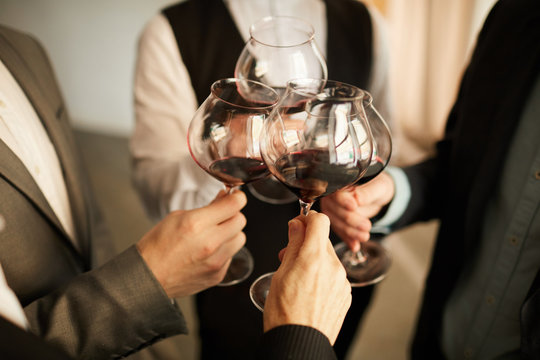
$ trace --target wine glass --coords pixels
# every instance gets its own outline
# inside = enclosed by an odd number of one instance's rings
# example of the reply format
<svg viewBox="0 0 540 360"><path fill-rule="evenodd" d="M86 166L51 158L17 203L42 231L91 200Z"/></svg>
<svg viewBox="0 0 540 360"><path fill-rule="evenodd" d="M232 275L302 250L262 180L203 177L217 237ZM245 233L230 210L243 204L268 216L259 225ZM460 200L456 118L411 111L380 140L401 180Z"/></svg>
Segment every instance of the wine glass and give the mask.
<svg viewBox="0 0 540 360"><path fill-rule="evenodd" d="M235 77L241 79L250 79L269 85L282 95L289 80L300 78L327 78L327 68L326 63L314 39L314 29L310 24L299 18L283 16L272 16L263 18L250 27L250 38L245 45L237 61L235 69ZM248 187L251 193L260 200L274 204L283 204L295 201L296 197L273 176L270 176L261 180L250 183Z"/></svg>
<svg viewBox="0 0 540 360"><path fill-rule="evenodd" d="M355 252L351 251L345 243L341 242L335 246L335 250L346 270L348 278L352 286L367 286L381 281L385 277L391 262L391 258L389 253L380 241L368 241L360 244L360 250ZM371 95L364 91L363 105L366 117L372 133L373 153L370 164L365 174L357 181L357 185L365 184L381 173L390 160L392 149L392 142L389 128L382 117L373 105Z"/></svg>
<svg viewBox="0 0 540 360"><path fill-rule="evenodd" d="M285 94L266 121L261 139L261 154L271 173L298 197L302 215L306 215L315 200L353 184L362 176L370 164L373 151L370 130L364 115L362 104L364 93L358 88L344 83L320 79L303 79L290 81ZM273 273L269 273L258 278L250 287L250 297L256 306L262 311Z"/></svg>
<svg viewBox="0 0 540 360"><path fill-rule="evenodd" d="M263 123L266 118L277 103L279 96L275 90L268 86L251 80L230 78L216 81L211 86L210 94L197 110L192 118L188 132L188 145L192 157L199 166L212 176L223 182L229 194L236 187L268 176L269 172L261 157L259 147L259 138ZM236 284L249 276L253 269L253 257L244 246L232 259L224 280L218 285L225 286Z"/></svg>

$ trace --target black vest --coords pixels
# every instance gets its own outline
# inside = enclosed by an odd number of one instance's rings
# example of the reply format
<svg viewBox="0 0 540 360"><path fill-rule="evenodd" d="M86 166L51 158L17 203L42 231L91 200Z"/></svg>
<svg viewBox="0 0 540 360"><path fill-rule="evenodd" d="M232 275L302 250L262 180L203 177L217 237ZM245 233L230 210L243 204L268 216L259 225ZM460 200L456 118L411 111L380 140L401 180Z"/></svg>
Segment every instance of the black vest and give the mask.
<svg viewBox="0 0 540 360"><path fill-rule="evenodd" d="M247 239L246 246L254 257L254 271L248 279L234 286L210 288L196 296L201 342L202 359L223 358L246 359L253 358L253 352L262 334L262 315L251 303L248 294L250 284L259 276L267 272L275 271L279 265L278 252L287 245L288 221L297 216L300 210L298 202L280 205L274 205L260 201L244 189L248 199L247 206L242 210L248 221L244 229ZM216 80L233 76L236 61L244 46L244 42L222 0L191 0L166 8L163 13L171 24L184 63L189 73L199 104L203 102L209 94L211 84ZM365 88L369 80L372 60L372 33L370 16L364 5L355 0L330 0L326 2L327 12L327 62L329 78ZM355 289L353 293L353 303L339 337L334 347L339 357L343 357L353 339L357 326L370 298L373 287ZM318 210L318 201L312 208Z"/></svg>
<svg viewBox="0 0 540 360"><path fill-rule="evenodd" d="M219 0L197 0L183 2L167 8L162 11L171 24L183 60L190 75L192 84L200 105L208 95L211 84L216 80L233 76L236 61L244 46L244 42L223 2ZM363 4L354 0L327 0L326 4L327 12L327 62L329 79L345 82L367 90L372 61L372 27L369 12Z"/></svg>

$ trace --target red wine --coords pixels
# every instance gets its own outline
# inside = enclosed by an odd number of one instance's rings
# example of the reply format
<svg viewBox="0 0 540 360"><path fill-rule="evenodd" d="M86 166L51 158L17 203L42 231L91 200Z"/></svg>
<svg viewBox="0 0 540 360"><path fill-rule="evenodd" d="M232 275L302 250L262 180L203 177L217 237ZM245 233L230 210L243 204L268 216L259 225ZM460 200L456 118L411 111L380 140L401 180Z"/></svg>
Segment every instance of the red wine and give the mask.
<svg viewBox="0 0 540 360"><path fill-rule="evenodd" d="M363 170L358 164L349 164L329 163L329 152L318 150L305 150L305 151L290 153L279 158L275 163L275 167L277 171L276 177L283 183L304 202L313 202L319 197L327 195L355 182Z"/></svg>
<svg viewBox="0 0 540 360"><path fill-rule="evenodd" d="M221 181L231 186L237 186L263 178L269 174L267 167L261 160L251 158L233 157L229 157L227 158L220 159L211 163L208 170L210 174L217 178Z"/></svg>
<svg viewBox="0 0 540 360"><path fill-rule="evenodd" d="M354 184L359 185L365 184L377 176L385 167L381 159L377 158L375 161L371 163L363 176Z"/></svg>

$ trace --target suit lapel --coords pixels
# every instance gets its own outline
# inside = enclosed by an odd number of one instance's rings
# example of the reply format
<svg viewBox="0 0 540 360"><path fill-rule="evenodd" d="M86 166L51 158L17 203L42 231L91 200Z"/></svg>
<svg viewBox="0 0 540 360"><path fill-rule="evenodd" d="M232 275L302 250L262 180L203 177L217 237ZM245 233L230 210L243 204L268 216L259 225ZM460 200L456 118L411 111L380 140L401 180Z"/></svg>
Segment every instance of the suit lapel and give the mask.
<svg viewBox="0 0 540 360"><path fill-rule="evenodd" d="M26 167L4 142L0 140L0 153L2 153L3 160L0 164L0 176L4 177L9 182L23 193L30 199L45 216L67 236L58 219L41 191Z"/></svg>
<svg viewBox="0 0 540 360"><path fill-rule="evenodd" d="M53 108L53 102L45 95L47 90L43 88L26 62L16 51L10 42L0 33L0 57L19 84L29 99L42 122L56 150L62 169L68 193L77 238L71 241L76 248L84 253L88 253L89 247L89 235L87 217L84 198L81 187L79 166L73 153L75 148L69 124L62 122L59 118L63 113L62 102L58 101L59 109ZM51 219L69 239L41 192L27 171L26 175L30 178L23 182L24 192L34 201L47 217ZM19 169L15 172L11 169L4 169L9 176L15 176L17 181L21 181L23 172ZM54 83L49 90L55 92ZM18 161L19 165L13 167L24 166ZM34 194L37 190L39 195ZM31 182L33 186L27 184Z"/></svg>

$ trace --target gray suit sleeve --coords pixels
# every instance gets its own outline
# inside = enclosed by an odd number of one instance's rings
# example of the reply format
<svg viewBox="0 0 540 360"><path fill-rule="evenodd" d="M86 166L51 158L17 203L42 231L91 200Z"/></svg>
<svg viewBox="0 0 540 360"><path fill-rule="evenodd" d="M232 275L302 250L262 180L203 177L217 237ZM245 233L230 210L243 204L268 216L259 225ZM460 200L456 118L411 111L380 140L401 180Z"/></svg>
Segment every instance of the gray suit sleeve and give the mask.
<svg viewBox="0 0 540 360"><path fill-rule="evenodd" d="M187 333L186 323L180 310L167 296L134 246L133 246L99 268L80 275L68 282L65 287L43 297L26 306L25 311L30 323L31 330L47 340L59 346L70 355L79 359L106 359L124 357L145 347L159 340L173 335Z"/></svg>

